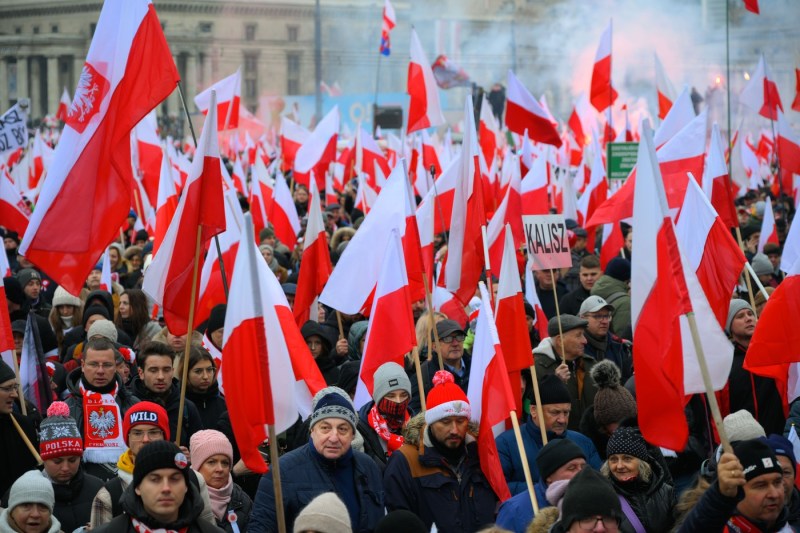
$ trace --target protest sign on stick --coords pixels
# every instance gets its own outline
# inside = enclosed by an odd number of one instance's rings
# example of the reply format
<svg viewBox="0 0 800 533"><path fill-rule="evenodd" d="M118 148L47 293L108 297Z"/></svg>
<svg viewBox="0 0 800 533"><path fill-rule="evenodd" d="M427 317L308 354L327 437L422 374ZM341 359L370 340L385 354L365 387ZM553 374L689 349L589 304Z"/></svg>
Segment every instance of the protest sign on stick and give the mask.
<svg viewBox="0 0 800 533"><path fill-rule="evenodd" d="M27 117L27 111L29 107L29 99L22 99L0 116L0 155L22 148L26 147L28 143Z"/></svg>

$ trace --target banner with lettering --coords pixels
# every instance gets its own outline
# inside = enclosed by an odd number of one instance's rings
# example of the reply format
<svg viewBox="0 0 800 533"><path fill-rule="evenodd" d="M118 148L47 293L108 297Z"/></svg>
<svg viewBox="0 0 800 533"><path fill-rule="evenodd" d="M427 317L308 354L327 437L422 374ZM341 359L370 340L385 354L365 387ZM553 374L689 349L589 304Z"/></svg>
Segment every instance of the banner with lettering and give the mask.
<svg viewBox="0 0 800 533"><path fill-rule="evenodd" d="M4 155L21 147L26 147L28 142L27 119L27 111L29 104L28 99L22 99L13 106L0 117L0 155Z"/></svg>
<svg viewBox="0 0 800 533"><path fill-rule="evenodd" d="M569 248L568 233L563 214L554 214L552 215L526 215L522 217L527 250L530 257L532 256L533 270L568 268L573 265Z"/></svg>

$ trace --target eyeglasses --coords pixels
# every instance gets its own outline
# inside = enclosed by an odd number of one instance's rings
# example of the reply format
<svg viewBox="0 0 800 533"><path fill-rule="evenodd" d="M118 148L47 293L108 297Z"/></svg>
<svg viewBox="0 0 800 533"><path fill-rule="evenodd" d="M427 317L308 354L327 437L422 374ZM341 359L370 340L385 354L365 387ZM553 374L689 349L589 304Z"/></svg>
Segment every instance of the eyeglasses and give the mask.
<svg viewBox="0 0 800 533"><path fill-rule="evenodd" d="M460 342L464 341L465 339L465 334L461 333L457 333L455 334L448 335L446 336L440 337L440 341L447 344L453 342L454 340Z"/></svg>
<svg viewBox="0 0 800 533"><path fill-rule="evenodd" d="M585 518L578 521L578 525L582 531L592 531L596 526L598 522L602 522L603 526L609 531L618 531L619 527L619 520L615 518L606 516L597 516L593 517Z"/></svg>
<svg viewBox="0 0 800 533"><path fill-rule="evenodd" d="M606 321L611 320L612 316L613 315L609 313L605 313L603 314L588 314L587 316L591 318L593 318L599 321Z"/></svg>
<svg viewBox="0 0 800 533"><path fill-rule="evenodd" d="M6 393L7 394L12 394L18 392L18 389L19 385L15 384L13 385L0 387L0 391L2 391Z"/></svg>
<svg viewBox="0 0 800 533"><path fill-rule="evenodd" d="M104 363L94 362L95 361L91 362L85 363L85 367L86 366L93 369L103 368L102 369L108 370L116 368L116 365L113 363Z"/></svg>
<svg viewBox="0 0 800 533"><path fill-rule="evenodd" d="M151 440L158 440L162 439L163 434L162 430L156 429L146 430L148 431L140 430L131 430L129 433L129 440L142 440L145 435Z"/></svg>

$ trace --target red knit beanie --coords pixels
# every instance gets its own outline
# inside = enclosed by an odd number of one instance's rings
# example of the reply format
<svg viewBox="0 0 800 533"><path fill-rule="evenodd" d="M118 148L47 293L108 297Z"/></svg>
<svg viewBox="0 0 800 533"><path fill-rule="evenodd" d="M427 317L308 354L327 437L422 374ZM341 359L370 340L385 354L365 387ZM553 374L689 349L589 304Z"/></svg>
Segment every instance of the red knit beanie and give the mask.
<svg viewBox="0 0 800 533"><path fill-rule="evenodd" d="M470 405L466 395L462 389L455 383L453 375L449 372L440 370L436 372L433 378L433 387L429 392L426 399L426 405L425 420L427 424L431 424L444 418L453 416L469 418L471 413Z"/></svg>
<svg viewBox="0 0 800 533"><path fill-rule="evenodd" d="M155 403L147 401L141 401L129 409L125 414L123 418L123 434L126 445L129 445L128 438L131 427L139 425L150 425L161 429L164 435L164 440L170 440L170 432L168 415L163 407Z"/></svg>

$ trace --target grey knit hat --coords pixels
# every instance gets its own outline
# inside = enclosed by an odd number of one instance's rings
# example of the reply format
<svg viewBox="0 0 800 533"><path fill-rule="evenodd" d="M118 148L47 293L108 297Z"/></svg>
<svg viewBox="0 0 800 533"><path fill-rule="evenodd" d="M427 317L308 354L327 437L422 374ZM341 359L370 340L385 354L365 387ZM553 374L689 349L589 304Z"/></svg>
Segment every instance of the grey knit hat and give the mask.
<svg viewBox="0 0 800 533"><path fill-rule="evenodd" d="M757 253L759 254L754 255L751 261L751 265L757 276L773 274L774 270L772 264L767 256L761 253Z"/></svg>
<svg viewBox="0 0 800 533"><path fill-rule="evenodd" d="M342 388L331 386L322 389L316 394L312 400L312 411L310 425L311 429L318 422L326 418L337 418L345 420L351 424L354 431L356 431L358 420L355 407L349 396Z"/></svg>
<svg viewBox="0 0 800 533"><path fill-rule="evenodd" d="M30 470L17 479L11 487L8 504L8 509L11 510L19 505L27 503L38 503L47 506L52 514L55 501L54 493L51 482L45 478L43 474L37 470Z"/></svg>
<svg viewBox="0 0 800 533"><path fill-rule="evenodd" d="M76 307L80 307L82 305L82 301L78 297L74 296L67 291L63 287L59 286L55 290L52 302L53 307L57 307L61 305L67 305Z"/></svg>
<svg viewBox="0 0 800 533"><path fill-rule="evenodd" d="M87 333L87 339L90 339L95 336L99 336L107 339L116 344L118 337L118 333L115 324L109 320L103 319L99 319L92 324Z"/></svg>
<svg viewBox="0 0 800 533"><path fill-rule="evenodd" d="M756 439L760 437L767 437L764 428L757 422L749 411L742 409L726 416L723 420L723 426L730 442Z"/></svg>
<svg viewBox="0 0 800 533"><path fill-rule="evenodd" d="M391 392L397 390L403 390L407 392L410 399L411 395L411 384L409 379L402 366L393 362L388 362L380 366L375 372L373 376L373 392L372 397L377 404L385 396Z"/></svg>
<svg viewBox="0 0 800 533"><path fill-rule="evenodd" d="M726 322L726 332L730 334L730 330L731 324L736 314L740 311L744 309L748 309L752 311L751 305L746 301L742 299L732 299L730 303L729 309Z"/></svg>
<svg viewBox="0 0 800 533"><path fill-rule="evenodd" d="M300 512L295 520L293 529L294 533L300 533L308 531L319 533L352 533L352 529L348 510L340 498L333 492L327 492L317 496Z"/></svg>

